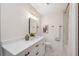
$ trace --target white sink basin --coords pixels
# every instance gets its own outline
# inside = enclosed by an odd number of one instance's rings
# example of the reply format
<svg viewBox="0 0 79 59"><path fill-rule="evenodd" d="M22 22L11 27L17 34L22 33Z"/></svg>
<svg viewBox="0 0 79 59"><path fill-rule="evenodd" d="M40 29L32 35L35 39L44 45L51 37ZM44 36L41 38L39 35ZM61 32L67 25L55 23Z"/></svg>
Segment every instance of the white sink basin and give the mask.
<svg viewBox="0 0 79 59"><path fill-rule="evenodd" d="M40 36L36 36L34 37L30 37L29 40L26 41L28 41L33 40L39 38L40 38Z"/></svg>

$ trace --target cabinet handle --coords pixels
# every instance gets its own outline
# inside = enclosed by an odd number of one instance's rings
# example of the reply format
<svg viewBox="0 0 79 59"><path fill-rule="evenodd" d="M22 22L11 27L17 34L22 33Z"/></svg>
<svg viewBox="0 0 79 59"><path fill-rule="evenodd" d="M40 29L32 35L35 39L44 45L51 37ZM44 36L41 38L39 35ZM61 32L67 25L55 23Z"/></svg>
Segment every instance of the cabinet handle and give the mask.
<svg viewBox="0 0 79 59"><path fill-rule="evenodd" d="M24 55L27 56L31 53L29 51L27 54Z"/></svg>
<svg viewBox="0 0 79 59"><path fill-rule="evenodd" d="M39 45L36 45L37 48Z"/></svg>
<svg viewBox="0 0 79 59"><path fill-rule="evenodd" d="M38 55L40 53L38 52L35 54Z"/></svg>

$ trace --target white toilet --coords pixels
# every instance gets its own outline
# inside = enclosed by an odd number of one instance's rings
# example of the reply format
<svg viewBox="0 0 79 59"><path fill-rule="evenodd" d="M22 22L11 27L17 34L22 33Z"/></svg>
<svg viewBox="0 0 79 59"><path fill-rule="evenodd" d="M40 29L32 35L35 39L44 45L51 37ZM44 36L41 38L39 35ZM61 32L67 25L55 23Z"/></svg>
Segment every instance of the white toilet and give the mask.
<svg viewBox="0 0 79 59"><path fill-rule="evenodd" d="M45 42L45 55L51 55L53 52L53 48L51 43L49 42Z"/></svg>

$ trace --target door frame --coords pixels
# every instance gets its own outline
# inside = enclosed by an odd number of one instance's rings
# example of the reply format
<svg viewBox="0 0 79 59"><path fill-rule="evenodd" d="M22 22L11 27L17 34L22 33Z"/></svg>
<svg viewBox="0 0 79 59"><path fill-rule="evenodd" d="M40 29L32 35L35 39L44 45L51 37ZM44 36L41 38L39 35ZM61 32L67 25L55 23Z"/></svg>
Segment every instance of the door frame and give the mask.
<svg viewBox="0 0 79 59"><path fill-rule="evenodd" d="M79 2L78 4L78 50L77 51L79 57Z"/></svg>

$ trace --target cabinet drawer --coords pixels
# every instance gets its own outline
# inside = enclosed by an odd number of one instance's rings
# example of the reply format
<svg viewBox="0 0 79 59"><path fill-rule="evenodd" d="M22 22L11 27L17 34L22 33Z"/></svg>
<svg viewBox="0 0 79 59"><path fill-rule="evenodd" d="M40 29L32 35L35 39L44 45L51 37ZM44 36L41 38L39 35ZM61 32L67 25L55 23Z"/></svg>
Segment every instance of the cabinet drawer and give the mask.
<svg viewBox="0 0 79 59"><path fill-rule="evenodd" d="M36 49L40 47L42 45L44 45L44 40L42 40L33 45L34 48Z"/></svg>
<svg viewBox="0 0 79 59"><path fill-rule="evenodd" d="M29 48L27 49L26 49L17 55L20 56L29 56L30 54L31 53Z"/></svg>

